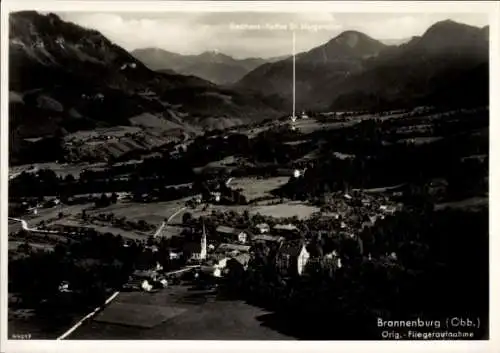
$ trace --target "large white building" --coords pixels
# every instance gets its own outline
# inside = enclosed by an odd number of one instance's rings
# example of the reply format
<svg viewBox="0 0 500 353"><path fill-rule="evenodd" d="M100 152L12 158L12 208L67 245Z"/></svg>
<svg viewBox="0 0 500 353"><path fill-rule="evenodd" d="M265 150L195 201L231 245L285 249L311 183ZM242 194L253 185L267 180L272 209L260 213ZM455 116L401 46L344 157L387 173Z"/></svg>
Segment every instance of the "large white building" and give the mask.
<svg viewBox="0 0 500 353"><path fill-rule="evenodd" d="M284 275L302 275L310 257L310 253L306 250L306 244L301 240L297 240L293 241L284 242L280 248L276 257L276 265L279 271Z"/></svg>

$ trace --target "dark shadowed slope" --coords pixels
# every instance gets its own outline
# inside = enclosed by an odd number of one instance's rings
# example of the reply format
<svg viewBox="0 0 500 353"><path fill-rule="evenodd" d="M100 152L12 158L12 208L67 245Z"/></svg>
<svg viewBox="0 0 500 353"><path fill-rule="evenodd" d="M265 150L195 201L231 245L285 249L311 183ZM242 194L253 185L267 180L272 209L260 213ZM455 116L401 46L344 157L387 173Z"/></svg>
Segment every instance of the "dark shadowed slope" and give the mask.
<svg viewBox="0 0 500 353"><path fill-rule="evenodd" d="M187 122L195 123L207 117L214 119L236 119L240 121L270 117L277 114L277 110L255 94L247 95L219 87L205 80L192 76L185 76L172 73L158 73L151 70L120 47L114 44L97 31L83 28L72 23L62 21L57 15L44 15L34 12L19 12L10 15L9 53L10 61L9 75L11 96L16 98L11 101L10 125L19 138L51 134L61 127L70 130L92 128L99 124L111 125L128 124L128 119L138 114L149 112L167 119L171 118L169 111L181 112Z"/></svg>
<svg viewBox="0 0 500 353"><path fill-rule="evenodd" d="M372 61L366 70L344 82L337 91L338 95L334 97L333 106L337 108L348 108L359 106L374 108L382 106L393 107L401 107L419 104L448 105L479 105L488 103L488 66L489 46L487 34L482 29L450 21L441 21L432 26L420 37L415 37L408 43L382 53L377 59Z"/></svg>

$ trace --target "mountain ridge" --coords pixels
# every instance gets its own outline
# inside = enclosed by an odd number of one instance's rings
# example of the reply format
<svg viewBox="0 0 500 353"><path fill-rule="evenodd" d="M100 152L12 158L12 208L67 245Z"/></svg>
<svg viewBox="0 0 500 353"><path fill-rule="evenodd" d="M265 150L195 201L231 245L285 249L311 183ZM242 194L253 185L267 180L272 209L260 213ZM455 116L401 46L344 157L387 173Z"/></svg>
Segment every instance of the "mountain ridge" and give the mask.
<svg viewBox="0 0 500 353"><path fill-rule="evenodd" d="M54 135L61 129L71 132L103 126L130 125L130 118L147 113L160 119L178 123L178 117L182 116L182 122L187 128L193 125L205 126L204 119L210 119L216 123L225 121L229 123L251 121L272 117L281 114L278 101L272 101L255 93L247 94L221 87L195 76L186 76L171 72L158 73L148 68L124 49L113 43L99 32L64 21L54 14L42 15L33 11L10 13L9 22L9 90L14 98L9 105L9 124L18 141L30 137Z"/></svg>
<svg viewBox="0 0 500 353"><path fill-rule="evenodd" d="M458 93L461 81L456 81L457 76L463 77L463 82L479 84L481 80L475 79L476 74L487 81L486 69L488 60L488 50L487 29L462 24L452 21L441 21L432 25L420 36L415 36L408 42L398 45L386 45L366 35L356 31L345 31L326 43L296 56L296 94L297 110L328 110L336 107L356 109L368 106L375 107L379 104L394 106L405 106L425 102L427 98L435 103L438 95L431 86L447 87L456 92L456 96L466 100L471 96L471 102L485 102L484 84L476 91L472 88L466 87L462 90L470 90L469 94ZM291 103L292 97L292 63L290 59L264 65L252 71L234 85L235 87L261 91L265 94L278 94ZM445 84L448 79L459 87L453 87ZM447 104L454 99L448 97Z"/></svg>

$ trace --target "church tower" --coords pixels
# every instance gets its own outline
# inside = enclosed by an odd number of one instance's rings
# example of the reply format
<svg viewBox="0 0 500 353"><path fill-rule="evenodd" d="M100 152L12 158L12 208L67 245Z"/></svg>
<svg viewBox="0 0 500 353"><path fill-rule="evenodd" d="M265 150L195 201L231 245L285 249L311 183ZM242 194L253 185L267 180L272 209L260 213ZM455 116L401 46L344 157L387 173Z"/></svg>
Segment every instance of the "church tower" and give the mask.
<svg viewBox="0 0 500 353"><path fill-rule="evenodd" d="M207 255L207 245L206 232L204 220L202 222L202 229L203 227L202 234L200 248L200 258L201 260L206 259Z"/></svg>

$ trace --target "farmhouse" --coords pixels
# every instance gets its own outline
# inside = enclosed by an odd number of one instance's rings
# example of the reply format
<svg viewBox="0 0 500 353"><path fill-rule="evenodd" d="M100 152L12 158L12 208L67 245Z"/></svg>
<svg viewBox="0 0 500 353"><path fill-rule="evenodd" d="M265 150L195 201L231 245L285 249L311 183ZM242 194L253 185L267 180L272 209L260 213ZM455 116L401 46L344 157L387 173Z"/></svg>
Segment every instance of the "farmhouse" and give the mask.
<svg viewBox="0 0 500 353"><path fill-rule="evenodd" d="M197 204L201 204L203 199L202 195L200 194L198 194L194 196L194 202Z"/></svg>
<svg viewBox="0 0 500 353"><path fill-rule="evenodd" d="M309 252L307 251L305 243L301 240L296 240L283 243L278 252L276 256L276 266L279 272L285 275L291 276L296 275L302 275L302 274L310 256Z"/></svg>
<svg viewBox="0 0 500 353"><path fill-rule="evenodd" d="M246 243L248 239L248 235L247 232L230 227L224 226L220 226L216 228L216 232L218 233L221 238L227 241L235 241L241 243Z"/></svg>
<svg viewBox="0 0 500 353"><path fill-rule="evenodd" d="M261 234L268 233L270 230L270 226L266 223L260 223L255 226L257 233Z"/></svg>
<svg viewBox="0 0 500 353"><path fill-rule="evenodd" d="M210 275L214 277L222 277L223 273L226 268L228 260L230 260L230 258L225 256L226 255L218 254L221 256L218 256L212 257L211 261L210 261L201 268L203 273Z"/></svg>
<svg viewBox="0 0 500 353"><path fill-rule="evenodd" d="M66 293L71 292L70 285L68 281L62 281L59 286L58 288L59 292Z"/></svg>
<svg viewBox="0 0 500 353"><path fill-rule="evenodd" d="M171 250L168 255L169 255L169 259L172 260L180 259L182 254L182 252L178 252Z"/></svg>
<svg viewBox="0 0 500 353"><path fill-rule="evenodd" d="M221 192L217 191L212 191L210 192L210 196L208 200L208 201L215 202L217 203L221 201Z"/></svg>

